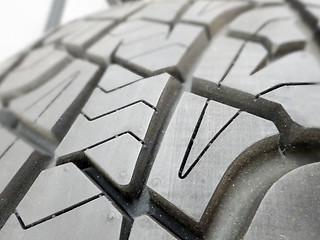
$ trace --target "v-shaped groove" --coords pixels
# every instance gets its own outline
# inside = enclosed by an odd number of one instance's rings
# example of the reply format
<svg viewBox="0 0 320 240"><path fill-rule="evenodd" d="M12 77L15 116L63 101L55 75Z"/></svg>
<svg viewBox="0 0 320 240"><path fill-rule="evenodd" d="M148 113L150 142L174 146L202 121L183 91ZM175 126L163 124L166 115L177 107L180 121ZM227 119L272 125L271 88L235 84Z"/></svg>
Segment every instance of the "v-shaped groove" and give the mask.
<svg viewBox="0 0 320 240"><path fill-rule="evenodd" d="M193 144L198 132L205 113L209 101L208 99L200 115L199 119L197 123L194 131L190 140L182 162L179 169L178 175L180 179L185 179L190 173L200 160L202 157L212 144L219 136L233 121L240 113L242 111L240 110L232 116L229 120L213 137L203 149L196 159L193 162L189 168L183 173L185 166L191 151Z"/></svg>

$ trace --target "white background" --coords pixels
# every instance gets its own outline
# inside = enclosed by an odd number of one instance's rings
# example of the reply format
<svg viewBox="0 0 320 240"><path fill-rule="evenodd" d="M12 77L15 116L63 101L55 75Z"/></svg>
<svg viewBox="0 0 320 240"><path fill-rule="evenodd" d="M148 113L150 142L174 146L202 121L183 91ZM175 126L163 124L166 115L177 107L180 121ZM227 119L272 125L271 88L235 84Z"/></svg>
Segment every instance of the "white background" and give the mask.
<svg viewBox="0 0 320 240"><path fill-rule="evenodd" d="M53 0L0 0L0 63L33 42L43 34L51 6ZM77 18L79 18L88 14L108 8L107 0L66 0L64 11L62 18L62 24Z"/></svg>

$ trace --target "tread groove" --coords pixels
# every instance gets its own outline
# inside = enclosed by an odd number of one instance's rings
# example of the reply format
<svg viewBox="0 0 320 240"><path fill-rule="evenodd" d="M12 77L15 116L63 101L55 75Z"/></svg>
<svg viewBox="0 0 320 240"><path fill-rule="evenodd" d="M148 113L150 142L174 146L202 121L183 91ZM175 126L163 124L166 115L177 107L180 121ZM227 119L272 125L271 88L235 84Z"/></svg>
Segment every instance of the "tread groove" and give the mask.
<svg viewBox="0 0 320 240"><path fill-rule="evenodd" d="M257 29L255 33L252 34L249 38L239 37L238 36L236 37L235 36L231 34L230 36L236 38L245 39L239 50L232 61L231 62L229 66L226 70L226 71L219 81L218 86L220 87L222 83L227 76L229 72L230 72L240 56L245 47L250 40L256 36L257 36L260 31L269 24L273 22L285 19L289 19L287 18L274 18L276 19L272 19L266 22ZM252 71L252 73L255 73L258 69ZM265 46L262 42L258 42L264 46ZM270 55L270 53L268 48L266 48L268 51ZM261 70L260 68L259 70Z"/></svg>
<svg viewBox="0 0 320 240"><path fill-rule="evenodd" d="M151 108L157 112L156 106L155 108L152 104L151 104L144 100L140 100L136 101L126 105L119 108L106 113L105 113L93 118L91 118L84 113L82 113L87 119L89 121L94 121L98 119L106 116L113 113L130 107L131 106L136 105L134 104L142 103Z"/></svg>
<svg viewBox="0 0 320 240"><path fill-rule="evenodd" d="M184 156L183 161L179 169L179 171L178 175L180 179L185 179L188 175L193 169L201 159L201 158L206 152L209 148L214 142L223 132L236 118L240 113L242 111L238 111L221 129L217 132L203 149L191 165L185 172L183 175L183 172L184 168L193 144L193 142L196 137L199 128L201 123L201 120L197 123L196 128L192 137L190 141L186 152ZM204 113L199 116L202 120ZM206 108L208 101L205 107Z"/></svg>
<svg viewBox="0 0 320 240"><path fill-rule="evenodd" d="M255 96L257 98L258 98L263 95L279 88L286 86L297 86L314 85L319 85L320 83L314 82L293 82L295 83L288 82L290 83L286 83L278 84L274 86L263 91Z"/></svg>
<svg viewBox="0 0 320 240"><path fill-rule="evenodd" d="M23 220L17 211L15 211L15 214L19 221L23 229L28 229L33 227L44 222L56 217L58 217L63 214L73 210L74 209L81 206L98 198L103 196L103 194L99 194L94 196L93 196L78 203L64 209L53 214L43 218L37 221L27 225L24 224Z"/></svg>
<svg viewBox="0 0 320 240"><path fill-rule="evenodd" d="M77 31L75 37L89 32L86 44L68 43L62 41L73 33L65 33L62 27L51 32L47 36L58 33L59 38L52 43L46 43L46 37L27 51L22 53L7 69L0 74L0 85L11 72L19 71L19 67L33 50L52 45L53 49L67 53L70 58L66 64L58 69L45 80L38 81L40 86L33 86L27 90L23 89L23 94L27 94L50 81L52 75L56 76L64 70L73 62L80 60L88 64L92 64L98 69L93 75L83 86L72 102L60 116L59 120L48 130L40 126L41 118L63 94L71 86L75 83L81 71L75 72L64 81L60 82L33 101L19 115L10 109L10 101L16 98L9 95L1 100L4 107L0 109L0 122L4 127L18 137L4 151L0 156L0 160L17 141L23 140L35 149L23 166L19 171L26 179L26 186L21 186L22 182L15 182L19 176L15 176L8 186L13 188L21 187L21 194L5 208L9 198L0 203L0 211L4 208L5 213L0 218L0 224L5 224L10 214L14 214L22 229L40 228L41 224L101 197L110 199L122 216L120 235L120 240L132 239L130 235L137 217L147 216L159 226L161 231L166 231L176 238L181 239L233 239L244 238L256 213L268 190L277 180L292 170L301 166L318 161L318 154L313 160L293 157L293 151L302 152L320 145L318 128L306 128L296 119L281 101L273 100L278 96L263 96L281 87L294 86L319 86L311 72L308 82L287 79L282 83L261 85L252 87L252 93L246 89L246 77L234 89L232 85L232 74L243 67L244 77L248 74L256 77L265 76L265 68L274 63L281 58L298 50L308 52L307 46L301 45L295 49L290 43L298 42L301 38L303 43L310 44L304 37L296 37L288 42L288 38L271 40L267 37L260 37L258 33L272 23L294 18L280 15L264 22L259 21L248 35L246 29L238 30L228 30L228 26L240 15L251 10L262 9L267 9L269 5L274 7L278 6L277 0L273 0L269 2L256 0L247 2L247 6L233 5L229 10L225 10L228 14L233 11L237 12L233 17L227 16L223 19L205 19L198 22L182 18L197 2L191 1L180 3L167 15L158 15L168 6L172 3L168 0L157 4L167 4L153 15L152 3L142 5L123 17L104 17L100 15L85 18L83 22L97 23L105 28L91 37L90 27ZM149 180L155 180L152 169L158 166L156 158L161 146L166 145L164 140L174 115L184 92L194 93L199 98L203 97L203 104L197 110L197 114L188 124L193 127L188 126L182 131L189 131L185 142L179 144L187 147L183 149L177 166L173 169L174 177L180 180L188 181L187 177L192 178L205 161L210 146L216 151L214 144L221 143L223 133L230 132L242 116L251 114L255 117L262 117L261 121L269 120L275 124L280 134L265 137L244 150L225 168L221 167L222 173L212 189L201 186L200 190L207 191L206 196L209 202L201 209L199 200L196 207L201 211L194 213L187 208L194 202L188 202L184 205L172 198L162 194L154 185L149 185ZM19 203L37 176L43 169L51 167L53 163L59 164L74 163L88 179L100 189L100 193L26 225L19 213ZM206 47L208 43L218 40L220 36L228 37L232 47L229 54L218 56L215 60L221 57L223 68L218 72L215 80L205 79L207 69L202 70L206 73L195 75L205 52L212 49ZM116 151L124 155L133 150L134 167L129 166L130 172L123 168L107 170L95 159L99 154L106 159L105 153L109 153L101 145L126 134L127 140L118 139L108 147L124 145ZM140 97L129 92L138 89L130 86L145 79L163 73L171 75L168 79L161 78L158 86L164 86L162 91L153 91L150 83L150 98L147 94ZM218 125L213 128L214 133L203 136L203 143L199 136L206 131L205 127L214 117L215 112L222 111L219 106L213 111L208 107L211 100L234 108L229 114L217 119ZM318 24L309 14L303 3L296 0L286 0L300 15L301 21L306 21L320 42ZM88 137L91 133L79 136L77 127L86 126L95 127L94 121L99 119L100 128L104 128L103 134L92 133L93 138ZM121 118L126 118L132 113L145 113L145 116L135 119L130 117L118 128L109 132L109 122L122 124ZM209 14L212 9L213 3L208 1L197 14L202 15ZM256 185L254 191L249 187L251 179L255 177L256 172L266 170L256 182L252 181ZM35 121L28 120L28 116L24 116L28 110L41 112ZM123 172L130 177L128 183L124 183L113 177ZM241 194L233 198L233 191L242 191L242 199L238 208L233 206ZM68 148L68 153L64 154L65 149L55 152L60 142L66 143L64 147ZM116 160L126 157L117 152L107 155ZM120 97L116 91L127 87L129 91L123 91L129 95ZM118 65L113 72L108 72L104 78L104 72L113 64ZM160 170L172 178L170 166ZM127 114L111 117L106 116L124 110ZM246 62L246 53L254 50L252 59ZM29 67L37 66L47 55L33 62ZM98 53L104 46L105 42L111 46L104 53ZM68 140L78 138L80 142L69 144ZM279 50L283 45L291 47L283 52ZM240 119L248 121L248 126L252 126L250 117ZM234 137L246 137L236 135L243 132L243 127L240 132L235 131ZM139 92L149 91L149 84ZM9 191L5 188L5 194L15 197ZM26 177L26 170L30 170L30 178ZM117 83L116 74L123 78ZM115 81L108 85L108 77ZM142 12L149 6L151 12ZM185 36L180 39L178 35L184 32ZM275 26L270 26L261 36L268 31ZM73 133L67 136L68 131L72 128ZM261 58L258 63L254 65L254 60ZM139 39L133 33L142 34ZM52 91L57 94L46 97ZM218 157L214 155L212 160L217 161ZM59 37L59 30L62 30L62 37ZM129 111L130 107L140 104L139 108L135 106ZM159 185L163 182L167 179L160 179ZM54 159L55 154L59 155L58 159ZM218 7L222 6L227 2L222 2ZM88 109L98 105L97 109ZM203 180L202 184L211 184ZM133 99L124 101L129 96ZM178 190L185 190L183 185ZM95 152L97 146L102 148ZM85 151L91 149L90 155ZM130 146L122 143L133 143ZM162 42L162 34L166 39ZM231 140L229 146L234 147ZM136 49L129 51L131 46ZM102 98L111 93L110 97ZM191 198L195 195L190 191ZM126 23L138 22L131 25ZM241 78L243 73L239 70ZM35 110L31 107L40 108ZM107 121L101 120L105 117Z"/></svg>

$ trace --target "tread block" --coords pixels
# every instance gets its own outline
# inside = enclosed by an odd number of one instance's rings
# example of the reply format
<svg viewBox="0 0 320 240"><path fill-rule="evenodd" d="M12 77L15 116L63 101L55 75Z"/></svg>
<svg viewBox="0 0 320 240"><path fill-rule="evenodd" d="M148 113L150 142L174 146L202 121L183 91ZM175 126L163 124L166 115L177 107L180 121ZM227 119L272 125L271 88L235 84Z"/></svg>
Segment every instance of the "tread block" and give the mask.
<svg viewBox="0 0 320 240"><path fill-rule="evenodd" d="M137 11L143 7L146 3L142 1L137 1L139 2L127 2L123 3L118 6L112 6L112 8L110 9L108 9L98 13L96 13L88 17L90 19L97 19L101 20L104 19L111 19L119 21L124 19L133 13Z"/></svg>
<svg viewBox="0 0 320 240"><path fill-rule="evenodd" d="M177 44L182 46L187 47L192 44L197 36L199 30L199 26L195 28L186 24L182 23L176 25L172 32L169 32L169 28L165 25L161 25L157 26L158 31L153 30L154 34L149 36L145 39L141 39L142 43L134 41L134 43L130 42L120 47L116 54L116 58L117 57L125 59L130 59L134 57L142 55L144 53L148 53L168 46ZM149 32L149 28L147 28L146 32Z"/></svg>
<svg viewBox="0 0 320 240"><path fill-rule="evenodd" d="M278 5L283 4L286 2L283 0L253 0L255 1L253 2L259 6L267 6Z"/></svg>
<svg viewBox="0 0 320 240"><path fill-rule="evenodd" d="M169 233L153 220L149 217L145 215L142 216L138 217L137 217L134 221L129 238L129 240L146 240L150 239L157 240L172 240L177 239Z"/></svg>
<svg viewBox="0 0 320 240"><path fill-rule="evenodd" d="M277 22L271 22L261 30L258 34L261 38L266 39L265 41L269 42L270 48L273 55L278 55L287 52L296 50L303 49L306 43L307 39L305 34L296 24L295 20L284 20Z"/></svg>
<svg viewBox="0 0 320 240"><path fill-rule="evenodd" d="M204 80L218 84L230 78L232 79L236 78L238 79L245 78L265 64L268 52L259 44L248 42L246 43L243 41L226 37L220 37L213 41L210 45L207 51L202 58L194 74L194 78L197 80Z"/></svg>
<svg viewBox="0 0 320 240"><path fill-rule="evenodd" d="M11 101L9 106L12 110L26 118L37 123L41 126L49 130L58 122L63 114L79 95L85 87L93 78L98 71L97 67L89 63L87 63L81 60L75 60L61 72L40 87L24 95Z"/></svg>
<svg viewBox="0 0 320 240"><path fill-rule="evenodd" d="M123 88L107 93L106 93L99 89L95 89L92 95L83 109L84 114L91 119L98 117L103 114L109 113L121 108L140 101L145 101L148 105L152 105L155 109L156 107L164 88L171 77L167 74L163 74L161 75L152 77L144 79Z"/></svg>
<svg viewBox="0 0 320 240"><path fill-rule="evenodd" d="M288 7L284 6L271 6L273 7L260 8L256 8L252 10L242 14L235 19L229 26L229 29L231 32L246 33L246 35L253 35L261 28L265 25L273 21L276 21L280 19L294 18L293 12Z"/></svg>
<svg viewBox="0 0 320 240"><path fill-rule="evenodd" d="M184 0L176 0L172 1L162 1L152 2L150 3L145 7L130 17L130 19L148 19L152 20L166 23L170 23L174 21L181 11L188 5L188 1Z"/></svg>
<svg viewBox="0 0 320 240"><path fill-rule="evenodd" d="M139 41L141 39L147 39L154 36L161 36L165 37L169 30L169 26L164 24L150 22L142 20L133 20L135 21L125 22L114 28L111 32L99 40L89 48L86 52L86 56L92 61L103 66L109 65L112 57L114 53L120 45L124 45L129 44L133 42Z"/></svg>
<svg viewBox="0 0 320 240"><path fill-rule="evenodd" d="M207 30L208 28L211 36L212 36L220 29L222 25L228 22L232 19L237 15L246 10L250 8L249 2L225 1L196 1L184 14L181 19L183 22L199 24L206 26Z"/></svg>
<svg viewBox="0 0 320 240"><path fill-rule="evenodd" d="M229 79L233 79L238 78L238 79L245 78L252 75L253 74L261 68L265 66L267 61L268 53L266 49L264 48L259 44L251 43L252 42L247 42L241 50L240 48L239 55L232 64L230 71L228 73L222 81L221 85L222 84Z"/></svg>
<svg viewBox="0 0 320 240"><path fill-rule="evenodd" d="M299 124L308 127L315 127L320 128L320 94L319 96L320 89L320 85L300 85L295 86L284 86L280 88L274 90L261 96L263 98L272 101L280 103L288 113L293 120Z"/></svg>
<svg viewBox="0 0 320 240"><path fill-rule="evenodd" d="M130 183L140 151L145 141L150 141L145 138L148 128L152 129L151 119L157 114L161 114L163 109L167 108L167 101L171 101L169 95L165 100L161 98L170 84L174 84L171 91L178 87L177 81L167 74L163 74L144 79L136 80L139 76L128 71L114 64L106 73L98 85L105 90L103 91L97 87L83 109L83 114L79 115L77 119L59 146L56 151L57 156L61 157L75 152L84 151L90 162L117 184L122 185L127 185ZM108 84L113 88L117 86L115 81L119 79L120 83L125 85L115 90L107 92ZM123 75L113 75L120 71ZM127 83L128 80L135 82ZM127 79L120 79L127 76ZM99 129L98 133L95 129Z"/></svg>
<svg viewBox="0 0 320 240"><path fill-rule="evenodd" d="M44 44L49 45L49 44L53 44L62 43L63 39L69 36L76 35L74 34L80 33L86 31L90 25L88 22L81 20L77 20L79 21L72 21L72 22L67 24L64 26L62 26L56 30L51 34L44 40Z"/></svg>
<svg viewBox="0 0 320 240"><path fill-rule="evenodd" d="M95 43L98 40L113 26L115 22L111 20L99 21L93 21L95 20L89 21L82 20L80 21L75 21L56 31L50 35L45 39L44 44L48 45L51 44L62 44L73 54L77 56L82 56L85 52L85 50Z"/></svg>
<svg viewBox="0 0 320 240"><path fill-rule="evenodd" d="M143 145L132 136L129 134L122 135L95 147L89 149L84 152L89 158L92 164L103 173L110 176L115 182L121 185L126 185L130 183L135 167L138 156Z"/></svg>
<svg viewBox="0 0 320 240"><path fill-rule="evenodd" d="M6 129L0 126L0 134L1 138L0 143L0 156L2 156L8 148L12 145L16 138L13 134L12 134Z"/></svg>
<svg viewBox="0 0 320 240"><path fill-rule="evenodd" d="M314 110L319 108L319 101L317 92L319 87L314 85L306 86L309 84L319 84L320 66L316 59L307 52L300 51L289 54L273 62L266 67L251 75L254 69L259 69L260 64L267 55L264 49L259 50L260 46L252 43L246 43L239 55L236 62L232 60L236 54L236 47L236 43L232 38L229 42L217 39L209 48L208 52L204 56L194 74L194 81L207 81L238 90L275 102L280 103L289 114L294 121L308 127L319 127L319 113ZM221 82L222 77L229 65L224 60L232 63L232 67ZM231 53L227 51L221 51L223 44L230 46ZM223 56L214 54L216 52L223 52ZM292 68L292 66L299 66L299 68ZM310 94L305 94L307 89ZM239 49L240 42L237 46ZM295 85L293 86L286 86L287 85Z"/></svg>
<svg viewBox="0 0 320 240"><path fill-rule="evenodd" d="M95 63L105 67L110 64L112 59L111 59L114 52L120 44L121 42L121 38L108 35L106 35L98 41L85 52L87 53L85 53L89 60Z"/></svg>
<svg viewBox="0 0 320 240"><path fill-rule="evenodd" d="M56 150L56 155L61 156L83 150L114 137L122 133L130 132L142 140L144 139L150 121L154 112L154 110L142 103L138 103L92 121L87 120L83 115L79 115L75 122ZM131 122L127 120L131 118ZM100 129L97 133L96 129Z"/></svg>
<svg viewBox="0 0 320 240"><path fill-rule="evenodd" d="M74 34L67 36L62 42L69 51L73 54L77 56L80 56L84 54L86 49L99 39L101 37L108 32L110 28L114 25L114 21L91 21L86 23L87 27L85 31L78 32Z"/></svg>
<svg viewBox="0 0 320 240"><path fill-rule="evenodd" d="M266 240L267 239L305 239L307 235L309 239L316 239L320 234L319 224L320 220L319 214L320 204L319 200L320 190L319 184L320 178L320 163L315 163L301 167L290 172L284 176L273 185L266 194L254 217L250 226L244 238L245 240L258 239Z"/></svg>
<svg viewBox="0 0 320 240"><path fill-rule="evenodd" d="M162 33L160 34L156 34L150 37L140 40L143 42L138 42L136 41L132 43L126 44L121 45L117 51L115 55L116 58L125 61L132 58L143 55L143 53L149 53L156 50L164 48L169 45L174 45L174 43L170 43L166 44L167 37L166 36L167 34Z"/></svg>
<svg viewBox="0 0 320 240"><path fill-rule="evenodd" d="M35 88L47 81L61 70L65 65L69 63L71 59L69 58L67 54L62 51L56 50L50 47L46 47L36 50L35 50L26 57L19 67L9 74L0 86L0 98L10 98L18 96Z"/></svg>
<svg viewBox="0 0 320 240"><path fill-rule="evenodd" d="M18 206L17 211L26 226L64 210L65 209L88 199L101 193L101 191L72 163L61 165L41 172L36 180Z"/></svg>
<svg viewBox="0 0 320 240"><path fill-rule="evenodd" d="M305 34L296 24L296 20L290 19L281 19L277 21L272 21L267 24L263 27L257 32L249 31L246 32L242 31L239 32L234 30L231 31L231 36L236 36L241 37L247 39L252 39L260 42L265 44L268 48L273 56L275 56L286 53L292 51L303 49L306 43L307 39Z"/></svg>
<svg viewBox="0 0 320 240"><path fill-rule="evenodd" d="M192 166L192 164L198 157L204 149L204 143L208 143L212 141L213 136L219 132L225 125L229 120L233 118L238 111L238 109L213 101L209 101L205 110L205 113L201 121L201 124L197 130L197 134L193 140L193 144L187 157L185 165L182 174L185 174L187 170Z"/></svg>
<svg viewBox="0 0 320 240"><path fill-rule="evenodd" d="M106 237L111 240L118 240L120 236L122 217L120 214L105 197L99 197L99 198L91 201L74 209L27 229L22 229L15 215L12 215L0 232L1 239L6 240L13 239L36 240L41 240L46 239L50 240L63 239L63 240L72 239L84 240L91 239L105 239Z"/></svg>
<svg viewBox="0 0 320 240"><path fill-rule="evenodd" d="M153 191L162 196L163 198L153 197L168 208L173 204L179 209L190 217L195 221L200 221L201 217L204 213L216 188L228 167L236 158L241 153L256 142L277 133L277 130L273 123L255 116L242 112L237 116L233 115L237 110L219 103L213 102L209 102L202 119L197 134L193 135L205 105L206 99L192 94L185 93L182 98L173 116L166 133L151 171L147 184ZM199 155L200 150L204 149L208 147L196 164L182 180L178 174L186 154L187 149L192 151L189 156L187 166L196 160L192 157ZM190 149L190 141L193 142ZM210 139L214 141L207 141Z"/></svg>
<svg viewBox="0 0 320 240"><path fill-rule="evenodd" d="M213 82L218 84L222 79L226 72L233 62L241 48L244 43L244 41L226 37L219 37L212 41L201 59L199 64L196 69L194 74L194 78L208 81Z"/></svg>
<svg viewBox="0 0 320 240"><path fill-rule="evenodd" d="M222 82L222 86L226 86L243 91L256 95L261 93L276 86L279 86L290 83L291 84L305 83L320 82L319 78L320 70L320 65L313 56L305 52L300 51L285 56L282 58L272 63L265 68L254 74L253 75L241 78L231 77L233 76L228 77ZM299 66L299 68L294 68L291 66Z"/></svg>
<svg viewBox="0 0 320 240"><path fill-rule="evenodd" d="M125 23L119 25L113 29L110 33L110 35L115 37L119 37L123 40L122 41L123 44L127 44L140 41L141 39L145 39L151 37L155 35L167 34L169 30L170 27L166 24L153 22L150 22L146 20L132 20L134 21L123 22Z"/></svg>
<svg viewBox="0 0 320 240"><path fill-rule="evenodd" d="M142 79L142 77L132 72L121 66L116 64L113 64L108 67L106 71L102 77L100 82L99 83L99 87L101 87L104 91L109 92L125 86L130 84L140 79Z"/></svg>
<svg viewBox="0 0 320 240"><path fill-rule="evenodd" d="M120 46L115 55L117 60L133 66L147 75L160 73L164 71L174 73L178 72L182 77L186 76L190 69L191 59L194 59L198 57L201 51L207 43L207 37L206 39L204 28L187 24L179 23L174 28L168 37L164 35L157 37L157 40L151 39L142 40L133 44Z"/></svg>
<svg viewBox="0 0 320 240"><path fill-rule="evenodd" d="M0 152L0 193L1 193L20 169L34 150L33 148L21 140L15 140L15 136L8 132L6 132L2 129L0 129L1 138L0 143L1 150L3 149L5 150ZM3 148L6 147L6 149Z"/></svg>

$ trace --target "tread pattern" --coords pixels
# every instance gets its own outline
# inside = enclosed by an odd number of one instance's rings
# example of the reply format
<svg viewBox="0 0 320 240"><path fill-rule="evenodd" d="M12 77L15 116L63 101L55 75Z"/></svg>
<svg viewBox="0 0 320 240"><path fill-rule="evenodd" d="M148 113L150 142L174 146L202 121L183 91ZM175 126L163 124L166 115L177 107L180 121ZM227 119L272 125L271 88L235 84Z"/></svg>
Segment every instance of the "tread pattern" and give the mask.
<svg viewBox="0 0 320 240"><path fill-rule="evenodd" d="M107 234L114 239L119 238L122 218L120 213L113 207L109 201L102 197L101 191L88 180L74 164L70 163L62 166L56 167L42 172L19 205L15 213L19 218L10 218L2 231L2 235L3 239L9 239L13 237L17 239L42 239L45 237L50 239L63 238L72 238L76 236L80 239L85 239L92 237L99 239ZM82 225L82 231L75 234L72 228L67 231L59 231L63 225L68 225L70 224L76 226ZM89 230L85 227L88 221L95 223L95 227ZM54 197L58 194L63 197L61 202L57 202ZM107 222L108 229L103 226ZM48 184L52 188L47 188ZM38 203L35 206L34 202ZM20 226L22 223L23 229Z"/></svg>
<svg viewBox="0 0 320 240"><path fill-rule="evenodd" d="M36 182L32 186L16 210L26 227L33 225L37 222L39 222L43 219L47 218L62 210L99 194L102 192L97 188L86 178L82 174L72 163L68 164L44 171L40 174ZM58 194L63 197L60 202L54 201L48 204L53 199L55 194ZM37 202L37 205L32 204L33 200ZM78 193L76 194L70 194L70 192ZM47 188L48 185L52 186L51 188ZM40 191L42 194L38 194Z"/></svg>
<svg viewBox="0 0 320 240"><path fill-rule="evenodd" d="M255 95L256 98L261 97L271 101L280 103L290 115L293 120L302 125L310 127L319 127L318 111L308 120L304 117L310 115L317 107L317 101L309 101L318 97L316 94L311 96L299 98L293 97L297 94L302 96L307 87L299 85L315 85L319 84L318 76L319 74L319 63L311 54L305 51L297 51L304 47L307 38L302 37L303 32L299 30L297 25L292 25L296 22L293 12L287 8L283 7L268 7L266 8L253 10L243 14L230 24L230 37L235 36L238 38L243 38L242 42L229 38L222 38L212 42L194 74L194 86L201 81L208 81L221 88L226 87ZM317 86L309 86L310 92L316 91ZM265 44L269 50L269 57L266 51L259 43L263 45ZM300 107L304 102L311 102L307 107ZM299 65L299 68L291 69L292 65ZM277 57L281 52L281 55L286 54L279 59ZM250 43L251 40L257 42L257 44ZM222 53L223 56L217 55L216 52ZM282 34L276 34L282 29ZM297 52L290 53L288 50ZM272 15L267 13L273 11ZM276 35L279 39L274 39ZM268 63L267 58L271 58ZM283 71L285 67L288 71ZM283 29L289 30L284 32ZM263 37L265 34L268 38ZM275 25L277 29L273 28Z"/></svg>
<svg viewBox="0 0 320 240"><path fill-rule="evenodd" d="M146 75L157 74L165 71L180 76L186 77L186 73L189 66L190 59L197 58L197 56L205 46L207 41L203 27L192 26L181 23L179 23L174 26L171 33L166 25L165 29L169 30L161 35L156 34L156 39L150 37L144 40L136 41L130 44L121 45L115 55L115 57L118 61L136 69Z"/></svg>
<svg viewBox="0 0 320 240"><path fill-rule="evenodd" d="M54 239L58 238L65 239L70 239L75 237L78 239L89 239L91 238L100 239L106 236L110 237L112 239L118 239L120 235L121 221L121 216L106 198L100 196L99 198L77 208L73 211L66 212L62 215L25 230L21 228L17 218L13 215L9 218L8 223L2 230L2 238L5 239L19 238L26 239ZM73 231L74 228L69 228L69 231L61 231L66 225L75 227L81 229L81 231ZM87 229L86 227L88 222L95 223L93 228ZM108 228L105 227L105 222L108 222ZM109 216L106 220L106 212ZM82 222L78 220L82 218Z"/></svg>
<svg viewBox="0 0 320 240"><path fill-rule="evenodd" d="M242 2L232 1L228 2L224 1L197 1L190 7L182 17L181 20L185 22L200 25L205 25L208 32L210 36L214 35L219 29L222 24L228 22L232 19L234 15L237 15L243 11L247 10L250 6L249 2Z"/></svg>
<svg viewBox="0 0 320 240"><path fill-rule="evenodd" d="M318 228L319 216L313 209L319 209L319 202L318 198L320 189L318 185L319 179L319 163L314 163L300 168L293 171L283 177L270 189L262 202L244 239L255 239L259 238L268 239L273 239L282 236L290 239L303 238L309 234L310 238L317 238L320 233ZM271 228L263 228L266 224L271 225ZM308 205L303 203L307 198L309 203ZM312 229L312 234L307 233L308 229Z"/></svg>
<svg viewBox="0 0 320 240"><path fill-rule="evenodd" d="M0 91L2 98L11 98L26 92L37 85L41 84L49 79L65 65L70 61L68 55L64 52L55 50L50 47L36 50L30 54L16 70L8 75L4 81L2 82ZM22 77L25 81L20 81Z"/></svg>
<svg viewBox="0 0 320 240"><path fill-rule="evenodd" d="M170 23L174 22L178 16L179 16L181 11L188 5L188 1L182 0L178 0L176 1L167 1L153 2L144 7L142 10L137 12L131 16L130 15L130 19L146 19L159 22Z"/></svg>
<svg viewBox="0 0 320 240"><path fill-rule="evenodd" d="M50 130L72 103L76 97L94 76L97 72L97 67L80 60L76 60L45 84L30 92L10 102L10 107L14 112L23 114L23 116L31 121L34 121L44 128Z"/></svg>
<svg viewBox="0 0 320 240"><path fill-rule="evenodd" d="M320 141L319 50L317 41L319 37L318 10L320 4L311 0L197 1L181 0L152 2L130 2L73 22L52 31L27 49L0 66L0 99L2 103L0 111L0 199L0 211L1 239L105 239L192 239L271 239L289 237L310 238L319 234L316 224L319 220L313 210L319 207L316 200L308 207L300 202L307 196L315 200ZM299 220L292 223L286 220L290 216ZM298 212L304 213L306 217L298 218Z"/></svg>
<svg viewBox="0 0 320 240"><path fill-rule="evenodd" d="M194 95L184 95L177 108L173 116L152 169L147 185L155 192L154 195L159 194L164 199L175 205L183 212L196 221L199 222L206 209L212 195L225 172L229 166L240 153L254 143L267 137L277 133L277 131L271 123L261 119L256 119L245 112L235 116L238 110L215 102L210 101L206 104L206 99L198 97ZM247 136L245 139L234 137L236 132L236 136L241 136L240 131L246 132ZM162 171L168 165L172 168L168 171ZM177 169L182 170L180 177L177 172ZM231 122L227 128L223 129L228 122ZM223 147L227 144L233 147L227 148ZM190 189L190 185L196 185L196 187ZM180 196L191 196L187 199ZM199 118L202 118L200 123L197 122ZM198 125L199 129L192 129ZM182 163L185 170L180 167ZM170 145L172 150L168 151ZM215 125L211 126L214 120ZM187 174L188 168L191 171ZM189 119L186 123L184 119ZM179 147L179 151L175 150ZM184 154L188 151L188 155Z"/></svg>
<svg viewBox="0 0 320 240"><path fill-rule="evenodd" d="M34 150L34 149L23 141L17 139L10 133L3 129L1 129L1 136L7 141L3 143L5 144L1 144L0 161L1 159L1 180L0 191L3 192L6 187L11 180L22 166ZM12 159L16 159L13 163Z"/></svg>

